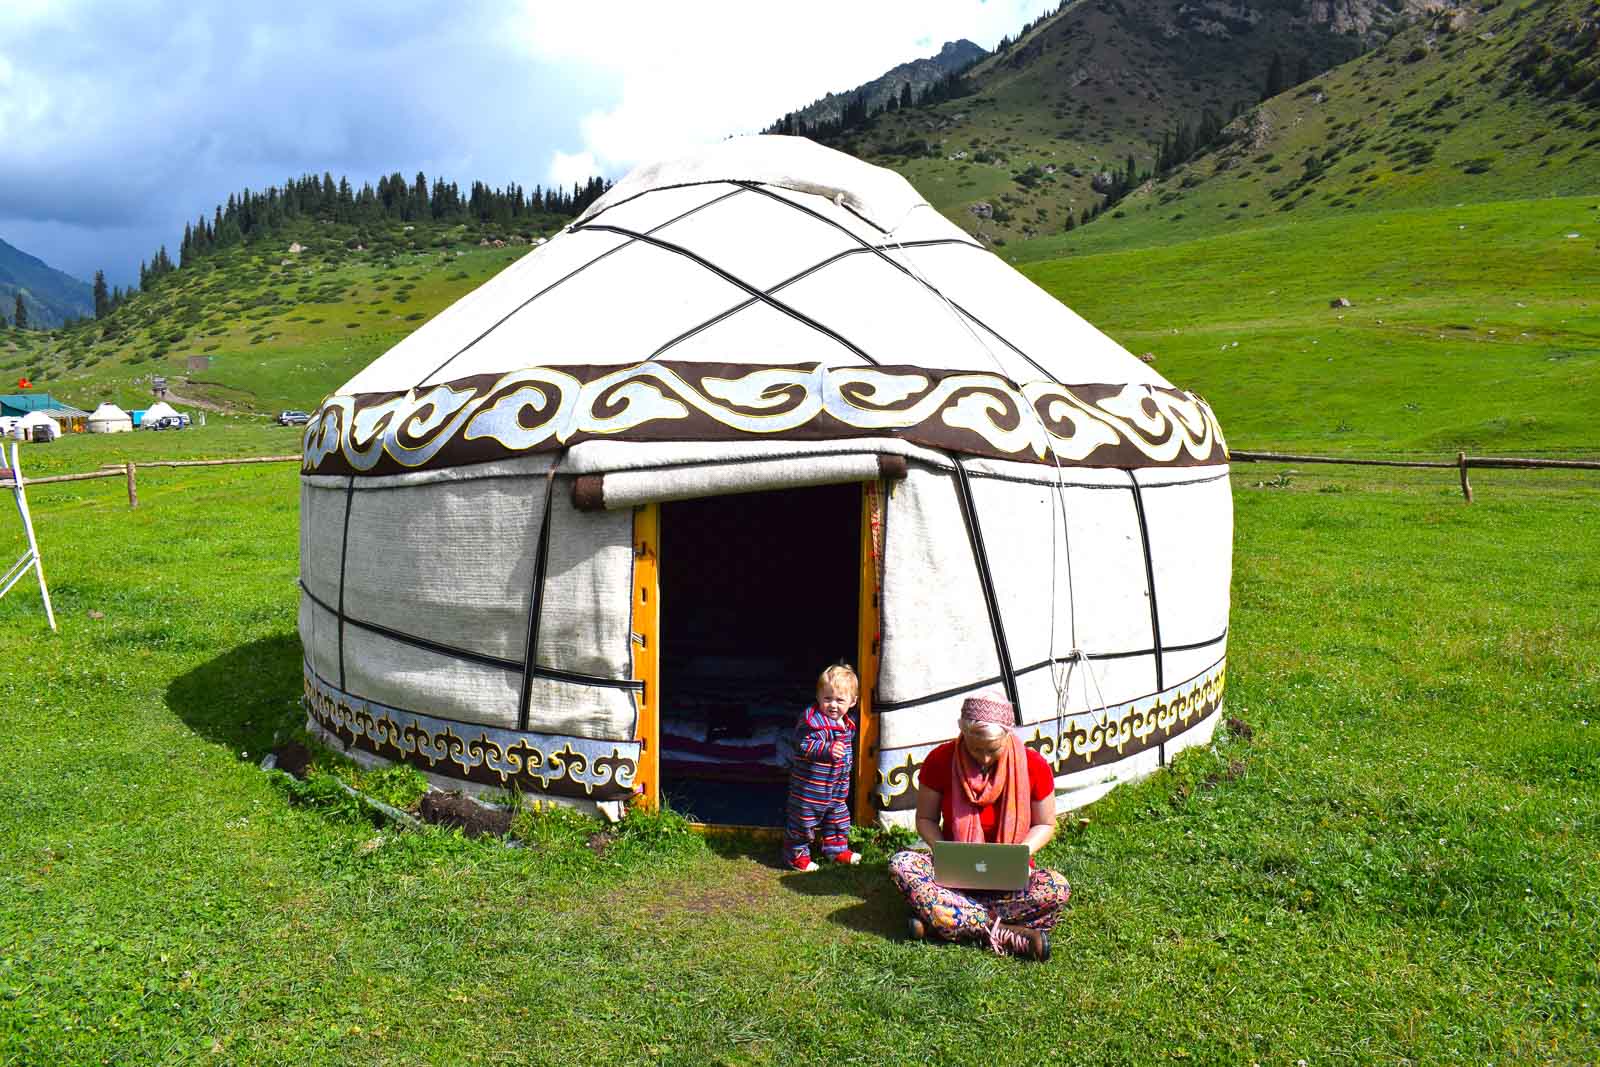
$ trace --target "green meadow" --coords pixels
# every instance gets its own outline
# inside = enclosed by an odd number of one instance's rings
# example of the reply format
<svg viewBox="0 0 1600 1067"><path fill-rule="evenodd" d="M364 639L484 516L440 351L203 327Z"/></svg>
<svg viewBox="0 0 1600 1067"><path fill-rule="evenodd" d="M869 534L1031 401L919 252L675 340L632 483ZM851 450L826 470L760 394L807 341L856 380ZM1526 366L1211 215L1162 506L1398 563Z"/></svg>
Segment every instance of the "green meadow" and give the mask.
<svg viewBox="0 0 1600 1067"><path fill-rule="evenodd" d="M516 850L432 828L402 832L376 824L317 775L299 787L256 766L273 741L298 729L297 469L287 465L144 470L138 511L128 511L120 480L37 486L31 495L62 630L46 631L36 592L25 584L0 604L8 667L0 681L7 814L0 821L0 1062L614 1063L1227 1062L1591 1062L1600 1056L1600 646L1600 489L1593 475L1481 473L1476 504L1463 505L1447 472L1236 470L1237 529L1228 713L1241 724L1166 772L1077 813L1045 855L1076 887L1045 966L902 940L904 913L875 840L859 870L780 874L765 843L699 838L671 816L632 819L613 831L561 813L521 816ZM35 470L91 468L153 440L192 455L276 448L264 428L211 425L198 432L66 441L27 452ZM373 776L372 790L404 802L407 775ZM0 550L21 551L14 521L0 527Z"/></svg>

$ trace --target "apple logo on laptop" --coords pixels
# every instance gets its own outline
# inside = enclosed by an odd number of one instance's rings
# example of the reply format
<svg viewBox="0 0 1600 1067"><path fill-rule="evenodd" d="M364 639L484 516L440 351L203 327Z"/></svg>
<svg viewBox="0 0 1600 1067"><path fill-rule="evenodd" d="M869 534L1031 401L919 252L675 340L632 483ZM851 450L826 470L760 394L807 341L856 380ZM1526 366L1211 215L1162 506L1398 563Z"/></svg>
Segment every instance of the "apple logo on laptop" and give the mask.
<svg viewBox="0 0 1600 1067"><path fill-rule="evenodd" d="M980 861L975 864L975 871L978 873L987 873L987 865L985 861Z"/></svg>

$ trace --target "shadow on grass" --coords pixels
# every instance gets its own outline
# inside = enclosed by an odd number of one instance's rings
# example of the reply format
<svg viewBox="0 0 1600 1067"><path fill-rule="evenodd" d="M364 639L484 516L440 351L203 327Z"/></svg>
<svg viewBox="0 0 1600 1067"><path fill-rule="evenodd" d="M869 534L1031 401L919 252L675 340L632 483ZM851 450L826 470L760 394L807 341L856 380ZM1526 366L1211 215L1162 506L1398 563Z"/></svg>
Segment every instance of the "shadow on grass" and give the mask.
<svg viewBox="0 0 1600 1067"><path fill-rule="evenodd" d="M868 862L859 867L847 868L829 866L812 873L790 873L780 877L780 884L799 895L831 898L854 897L855 901L833 910L828 916L830 921L850 929L898 940L905 936L907 905L889 877L886 866L881 862Z"/></svg>
<svg viewBox="0 0 1600 1067"><path fill-rule="evenodd" d="M166 705L200 736L257 758L269 750L276 736L296 729L303 720L300 701L302 648L297 634L289 633L260 639L237 647L198 666L172 680L165 693Z"/></svg>

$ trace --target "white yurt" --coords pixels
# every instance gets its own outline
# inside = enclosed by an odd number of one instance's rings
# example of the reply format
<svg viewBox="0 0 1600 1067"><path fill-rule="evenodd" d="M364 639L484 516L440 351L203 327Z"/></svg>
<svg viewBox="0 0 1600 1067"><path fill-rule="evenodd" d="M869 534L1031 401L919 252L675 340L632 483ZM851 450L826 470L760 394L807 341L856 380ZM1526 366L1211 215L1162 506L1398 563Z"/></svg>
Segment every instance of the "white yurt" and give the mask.
<svg viewBox="0 0 1600 1067"><path fill-rule="evenodd" d="M749 136L632 172L571 225L379 357L318 408L306 430L302 484L302 635L309 728L361 759L415 764L443 785L520 791L618 812L630 798L668 802L708 822L781 824L786 741L822 667L844 659L862 674L856 819L910 825L920 761L954 732L963 697L998 689L1017 705L1016 733L1053 765L1063 808L1078 806L1209 739L1223 707L1233 522L1225 442L1206 402L1173 385L934 211L902 177L799 138Z"/></svg>
<svg viewBox="0 0 1600 1067"><path fill-rule="evenodd" d="M133 423L130 414L113 403L103 402L91 413L88 420L88 430L92 433L106 433L127 432L133 430Z"/></svg>
<svg viewBox="0 0 1600 1067"><path fill-rule="evenodd" d="M158 401L145 410L140 423L141 428L153 428L161 419L171 417L175 418L180 417L179 412L164 401Z"/></svg>
<svg viewBox="0 0 1600 1067"><path fill-rule="evenodd" d="M17 425L23 440L37 443L53 441L61 435L61 425L44 411L31 411L22 416L18 421Z"/></svg>

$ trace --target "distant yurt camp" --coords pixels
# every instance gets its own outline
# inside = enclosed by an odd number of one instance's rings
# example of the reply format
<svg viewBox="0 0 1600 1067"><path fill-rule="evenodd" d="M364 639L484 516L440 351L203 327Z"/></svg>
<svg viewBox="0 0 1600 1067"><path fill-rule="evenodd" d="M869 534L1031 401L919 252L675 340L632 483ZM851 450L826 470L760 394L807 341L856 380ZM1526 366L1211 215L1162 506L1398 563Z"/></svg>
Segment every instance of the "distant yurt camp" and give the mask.
<svg viewBox="0 0 1600 1067"><path fill-rule="evenodd" d="M62 434L60 423L43 411L31 411L17 420L17 427L23 440L35 443L52 442Z"/></svg>
<svg viewBox="0 0 1600 1067"><path fill-rule="evenodd" d="M668 801L709 822L781 824L786 741L822 667L846 659L862 672L856 819L911 825L920 761L954 732L964 696L999 689L1017 706L1016 733L1053 765L1063 807L1075 807L1209 739L1223 707L1233 524L1226 443L1207 403L1170 383L933 210L902 177L798 138L750 136L632 172L567 228L386 352L320 405L305 431L300 626L309 727L363 759L412 763L443 785L513 789L619 813L627 800Z"/></svg>
<svg viewBox="0 0 1600 1067"><path fill-rule="evenodd" d="M127 432L133 429L132 419L128 412L108 401L98 406L88 417L88 430L92 433L106 433Z"/></svg>

